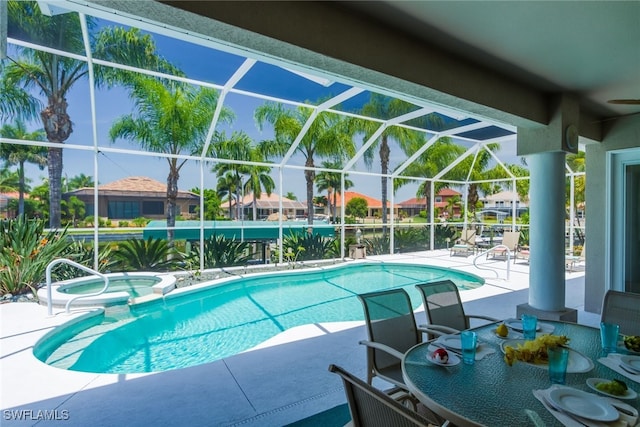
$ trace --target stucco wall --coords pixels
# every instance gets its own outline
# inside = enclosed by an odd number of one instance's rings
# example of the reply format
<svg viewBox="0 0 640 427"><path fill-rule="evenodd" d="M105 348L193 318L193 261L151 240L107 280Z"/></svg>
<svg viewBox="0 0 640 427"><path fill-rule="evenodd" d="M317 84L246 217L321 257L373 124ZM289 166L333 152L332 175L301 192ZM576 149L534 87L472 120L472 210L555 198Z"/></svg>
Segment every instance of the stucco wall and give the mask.
<svg viewBox="0 0 640 427"><path fill-rule="evenodd" d="M608 190L607 185L607 155L609 151L640 147L640 116L637 115L612 122L607 129L602 143L587 144L586 153L587 176L586 185L586 234L588 243L586 253L585 298L585 311L600 313L603 296L608 286L606 267L606 251L607 227L609 222L607 201L606 195Z"/></svg>

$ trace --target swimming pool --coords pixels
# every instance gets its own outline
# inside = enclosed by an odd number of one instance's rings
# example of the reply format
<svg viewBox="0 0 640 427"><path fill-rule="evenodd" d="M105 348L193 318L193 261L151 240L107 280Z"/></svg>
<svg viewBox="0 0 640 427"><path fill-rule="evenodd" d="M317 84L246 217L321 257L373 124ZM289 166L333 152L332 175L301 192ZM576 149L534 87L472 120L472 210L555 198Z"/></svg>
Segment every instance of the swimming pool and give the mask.
<svg viewBox="0 0 640 427"><path fill-rule="evenodd" d="M43 362L60 368L88 372L111 373L133 373L163 371L207 363L248 350L276 335L293 327L313 323L364 320L362 307L356 296L360 293L402 287L409 292L415 309L422 303L414 284L433 280L452 279L461 290L480 287L485 281L477 276L453 270L420 265L396 263L345 263L336 267L251 275L230 280L218 285L206 284L176 290L162 299L132 306L129 312L102 312L89 318L59 327L39 341L34 348L34 355Z"/></svg>

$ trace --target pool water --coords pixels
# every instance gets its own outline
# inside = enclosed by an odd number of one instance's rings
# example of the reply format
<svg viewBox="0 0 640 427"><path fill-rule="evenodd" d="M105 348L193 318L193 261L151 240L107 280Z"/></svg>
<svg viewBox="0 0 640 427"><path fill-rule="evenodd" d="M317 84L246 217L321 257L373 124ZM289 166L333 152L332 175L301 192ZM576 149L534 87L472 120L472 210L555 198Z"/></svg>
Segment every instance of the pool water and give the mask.
<svg viewBox="0 0 640 427"><path fill-rule="evenodd" d="M445 279L452 279L461 290L481 287L484 280L473 275L442 268L405 264L372 264L364 263L290 274L266 274L237 280L203 290L132 307L130 311L104 315L99 324L95 319L87 321L86 329L80 322L37 344L33 352L39 359L53 366L72 370L103 373L134 373L170 370L212 362L247 350L290 328L314 323L364 320L363 310L356 294L394 288L407 289L415 309L422 303L414 284Z"/></svg>
<svg viewBox="0 0 640 427"><path fill-rule="evenodd" d="M153 293L153 285L158 284L162 279L155 277L137 277L128 277L110 278L107 293L120 292L127 292L134 298L148 295ZM91 279L79 284L75 284L72 286L64 286L58 291L67 294L87 294L96 293L102 290L105 282L101 279Z"/></svg>

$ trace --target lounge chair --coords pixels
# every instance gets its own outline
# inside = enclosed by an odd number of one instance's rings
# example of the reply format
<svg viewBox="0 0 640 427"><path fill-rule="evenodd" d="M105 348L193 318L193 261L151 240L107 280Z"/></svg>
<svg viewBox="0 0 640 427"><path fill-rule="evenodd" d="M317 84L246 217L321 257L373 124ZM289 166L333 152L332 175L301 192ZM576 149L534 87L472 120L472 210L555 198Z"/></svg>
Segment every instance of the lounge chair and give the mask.
<svg viewBox="0 0 640 427"><path fill-rule="evenodd" d="M434 426L433 422L420 414L402 405L385 394L338 366L332 364L328 367L330 372L338 374L342 379L352 420L349 426L358 427L386 427L390 426L399 427ZM437 421L435 425L441 424Z"/></svg>
<svg viewBox="0 0 640 427"><path fill-rule="evenodd" d="M502 241L499 246L505 246L503 247L497 247L490 249L487 253L487 260L490 256L493 258L504 258L506 261L508 257L515 258L516 251L518 247L518 244L520 236L520 232L508 231L509 232L504 232L503 236Z"/></svg>
<svg viewBox="0 0 640 427"><path fill-rule="evenodd" d="M515 252L514 257L514 265L518 259L521 259L526 260L527 264L529 262L530 254L530 250L528 246L519 246Z"/></svg>
<svg viewBox="0 0 640 427"><path fill-rule="evenodd" d="M405 392L405 396L401 396L399 400L411 400L414 405L417 401L410 393L403 380L401 368L401 362L404 355L411 347L422 342L422 333L434 333L428 329L418 329L415 319L409 295L402 289L391 289L383 291L368 293L357 295L363 305L367 330L369 339L359 342L367 347L367 383L372 384L373 378L377 376Z"/></svg>
<svg viewBox="0 0 640 427"><path fill-rule="evenodd" d="M437 335L442 331L449 333L456 333L462 330L469 329L471 325L470 319L474 318L489 322L495 322L499 320L488 316L478 315L467 315L462 304L457 286L450 280L444 280L416 285L422 296L428 324L422 327L432 331L438 331L433 335Z"/></svg>
<svg viewBox="0 0 640 427"><path fill-rule="evenodd" d="M450 256L453 256L455 254L464 254L464 257L474 253L475 251L476 229L463 229L462 233L460 237L456 242L450 249Z"/></svg>
<svg viewBox="0 0 640 427"><path fill-rule="evenodd" d="M601 322L619 324L619 333L623 335L631 335L640 336L640 294L636 293L608 290L605 295L602 309Z"/></svg>

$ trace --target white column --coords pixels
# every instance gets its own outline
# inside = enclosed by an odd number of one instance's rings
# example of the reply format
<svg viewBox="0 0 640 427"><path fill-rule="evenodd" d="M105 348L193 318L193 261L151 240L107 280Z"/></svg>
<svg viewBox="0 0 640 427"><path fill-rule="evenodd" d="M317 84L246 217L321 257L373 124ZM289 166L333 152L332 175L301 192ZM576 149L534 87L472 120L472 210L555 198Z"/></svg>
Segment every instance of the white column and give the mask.
<svg viewBox="0 0 640 427"><path fill-rule="evenodd" d="M565 255L564 251L565 219L565 153L561 151L550 151L533 154L526 158L530 169L530 266L529 307L538 310L556 312L565 310Z"/></svg>

